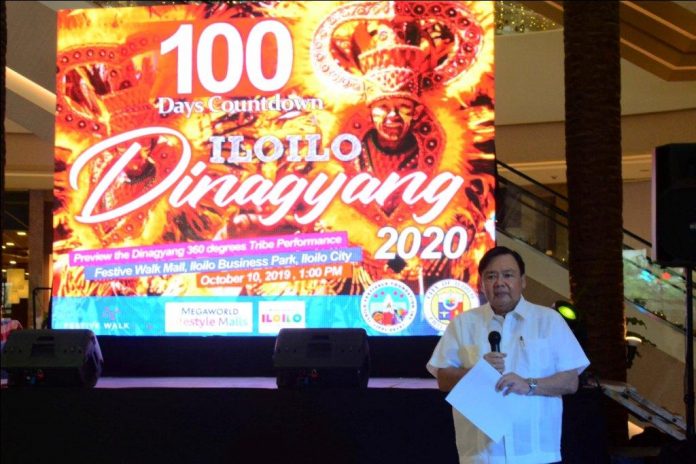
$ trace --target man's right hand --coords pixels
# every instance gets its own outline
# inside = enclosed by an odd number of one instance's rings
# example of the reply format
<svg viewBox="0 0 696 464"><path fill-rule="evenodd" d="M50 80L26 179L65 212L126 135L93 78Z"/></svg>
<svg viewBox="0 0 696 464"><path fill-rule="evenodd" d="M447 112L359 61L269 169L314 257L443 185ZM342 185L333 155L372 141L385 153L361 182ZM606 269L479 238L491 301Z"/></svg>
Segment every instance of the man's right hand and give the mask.
<svg viewBox="0 0 696 464"><path fill-rule="evenodd" d="M483 359L487 361L491 365L498 371L502 374L505 369L505 361L506 353L494 352L491 352L484 354Z"/></svg>

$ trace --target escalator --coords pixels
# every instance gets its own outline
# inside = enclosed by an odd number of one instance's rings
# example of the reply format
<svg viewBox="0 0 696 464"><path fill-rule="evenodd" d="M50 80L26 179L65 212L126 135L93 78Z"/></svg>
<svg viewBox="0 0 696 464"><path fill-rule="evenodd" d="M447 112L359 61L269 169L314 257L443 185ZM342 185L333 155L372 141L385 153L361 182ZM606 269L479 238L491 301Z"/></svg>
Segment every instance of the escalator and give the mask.
<svg viewBox="0 0 696 464"><path fill-rule="evenodd" d="M651 243L624 229L623 261L624 283L624 307L628 332L643 340L637 351L642 358L628 371L628 381L653 401L683 415L684 406L681 388L684 376L686 336L686 282L684 269L661 267L650 260ZM527 266L527 296L529 300L549 306L558 299L568 299L570 295L568 272L568 209L567 198L504 163L497 161L498 175L496 237L498 244L507 246L520 252ZM693 343L694 337L692 333L688 339Z"/></svg>
<svg viewBox="0 0 696 464"><path fill-rule="evenodd" d="M561 298L569 298L568 271L568 231L567 198L498 160L497 230L498 243L518 248L529 263L528 276L539 282ZM651 262L649 258L651 243L628 231L624 230L624 287L626 316L639 318L651 323L648 337L659 337L660 343L653 341L657 346L661 346L673 357L684 361L684 326L686 302L686 283L683 269L662 267ZM673 350L679 343L663 340L663 336L669 337L673 336L681 340L681 349Z"/></svg>

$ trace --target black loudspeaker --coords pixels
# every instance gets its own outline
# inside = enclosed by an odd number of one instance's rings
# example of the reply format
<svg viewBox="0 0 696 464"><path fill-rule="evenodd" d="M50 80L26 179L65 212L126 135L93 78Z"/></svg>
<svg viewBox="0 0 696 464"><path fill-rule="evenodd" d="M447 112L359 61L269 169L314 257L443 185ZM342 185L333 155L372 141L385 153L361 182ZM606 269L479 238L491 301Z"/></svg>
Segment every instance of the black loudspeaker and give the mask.
<svg viewBox="0 0 696 464"><path fill-rule="evenodd" d="M653 198L652 219L652 259L662 266L693 267L696 263L696 142L687 144L671 144L656 147L653 158L652 194Z"/></svg>
<svg viewBox="0 0 696 464"><path fill-rule="evenodd" d="M102 372L103 360L100 348L95 334L89 330L17 330L10 333L2 352L2 369L8 373L8 387L74 386L87 387L95 386Z"/></svg>
<svg viewBox="0 0 696 464"><path fill-rule="evenodd" d="M273 357L273 364L276 372L278 388L289 389L334 387L366 388L369 377L369 349L365 329L287 329L281 329L276 339Z"/></svg>

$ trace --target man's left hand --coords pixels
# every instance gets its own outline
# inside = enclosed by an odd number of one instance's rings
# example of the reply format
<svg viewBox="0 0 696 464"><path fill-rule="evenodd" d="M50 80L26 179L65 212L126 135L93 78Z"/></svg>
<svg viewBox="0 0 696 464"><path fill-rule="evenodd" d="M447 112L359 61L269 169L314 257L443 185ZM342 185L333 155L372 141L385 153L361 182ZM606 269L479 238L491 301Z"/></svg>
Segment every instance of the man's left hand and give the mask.
<svg viewBox="0 0 696 464"><path fill-rule="evenodd" d="M496 391L503 391L503 395L505 396L511 393L515 393L521 395L526 395L529 391L529 385L527 380L512 372L503 375L496 384Z"/></svg>

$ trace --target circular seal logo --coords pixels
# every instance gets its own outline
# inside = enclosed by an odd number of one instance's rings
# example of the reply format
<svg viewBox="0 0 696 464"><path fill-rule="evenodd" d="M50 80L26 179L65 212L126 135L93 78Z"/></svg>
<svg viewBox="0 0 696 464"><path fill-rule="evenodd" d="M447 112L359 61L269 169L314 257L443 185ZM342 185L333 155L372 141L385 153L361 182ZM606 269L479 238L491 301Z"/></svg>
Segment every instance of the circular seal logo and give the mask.
<svg viewBox="0 0 696 464"><path fill-rule="evenodd" d="M416 299L414 294L408 286L398 280L386 279L374 283L367 288L361 299L361 314L366 323L376 331L389 334L397 333L405 329L414 321L416 313Z"/></svg>
<svg viewBox="0 0 696 464"><path fill-rule="evenodd" d="M477 293L467 284L461 281L453 279L447 279L436 282L425 292L423 303L423 312L428 323L436 330L440 332L444 331L450 321L460 314L474 307L479 306L479 301Z"/></svg>

